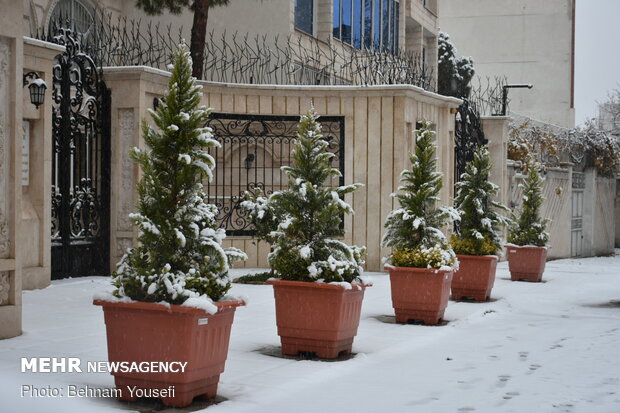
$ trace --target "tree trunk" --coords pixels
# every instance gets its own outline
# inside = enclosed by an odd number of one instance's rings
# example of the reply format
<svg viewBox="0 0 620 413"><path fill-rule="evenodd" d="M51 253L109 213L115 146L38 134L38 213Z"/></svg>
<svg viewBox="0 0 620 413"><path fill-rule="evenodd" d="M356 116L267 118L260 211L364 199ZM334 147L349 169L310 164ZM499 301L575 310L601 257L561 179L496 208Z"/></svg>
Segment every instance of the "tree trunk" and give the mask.
<svg viewBox="0 0 620 413"><path fill-rule="evenodd" d="M193 10L194 8L193 26L192 24L191 35L190 52L193 62L192 71L192 75L198 79L203 79L204 47L206 36L207 23L210 0L195 0Z"/></svg>

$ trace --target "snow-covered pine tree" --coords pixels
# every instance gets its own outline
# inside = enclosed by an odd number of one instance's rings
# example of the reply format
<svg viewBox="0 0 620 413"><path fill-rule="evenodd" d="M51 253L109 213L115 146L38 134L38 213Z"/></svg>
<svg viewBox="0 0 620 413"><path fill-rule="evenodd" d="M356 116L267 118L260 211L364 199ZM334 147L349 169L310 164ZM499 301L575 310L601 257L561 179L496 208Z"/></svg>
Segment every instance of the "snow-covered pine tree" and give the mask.
<svg viewBox="0 0 620 413"><path fill-rule="evenodd" d="M206 149L220 145L212 138L211 129L202 127L210 112L203 106L199 106L202 94L192 75L192 62L186 46L181 44L175 54L167 92L155 111L150 111L156 130L142 120L142 131L148 150L133 148L131 156L141 166L143 175L138 185L139 200L137 213L130 214L130 219L139 229L139 246L130 250L118 263L113 282L116 288L114 294L118 297L128 297L137 301L158 302L163 301L173 304L181 304L190 299L218 300L230 289L228 274L229 264L232 260L247 258L243 252L235 248L223 249L221 243L225 236L225 230L216 228L217 207L203 202L206 196L202 190L204 177L211 179L215 161Z"/></svg>
<svg viewBox="0 0 620 413"><path fill-rule="evenodd" d="M519 185L523 188L522 206L519 215L513 218L514 223L511 225L508 236L508 242L519 246L530 245L542 247L546 245L549 239L549 235L546 231L546 226L550 220L541 218L541 209L544 199L542 195L542 188L543 180L540 174L540 168L533 157L529 156L526 166L527 170L527 175L523 183Z"/></svg>
<svg viewBox="0 0 620 413"><path fill-rule="evenodd" d="M340 176L340 171L330 166L333 153L327 151L328 143L321 134L321 126L317 121L317 115L312 108L306 115L301 117L296 144L292 154L293 166L282 167L289 179L289 189L274 193L267 198L263 196L253 197L243 203L242 207L248 210L257 229L258 239L264 239L271 243L272 251L268 257L270 265L276 276L285 280L303 281L346 282L358 281L363 270L365 251L365 247L349 246L333 237L345 233L340 226L342 214L354 212L351 206L342 200L345 194L352 192L362 185L358 184L336 187L325 186L326 181L334 176Z"/></svg>
<svg viewBox="0 0 620 413"><path fill-rule="evenodd" d="M467 163L465 172L461 176L461 181L457 183L457 195L455 199L455 207L460 215L460 220L457 233L452 235L451 242L453 249L457 254L474 255L496 255L502 248L499 227L508 223L507 219L498 213L498 210L508 210L505 206L493 200L499 189L497 185L489 181L491 166L490 156L487 148L482 146L475 151L473 160Z"/></svg>
<svg viewBox="0 0 620 413"><path fill-rule="evenodd" d="M434 142L435 134L429 122L424 122L421 129L416 132L417 140L415 154L410 154L411 170L404 170L401 174L401 185L398 189L399 193L394 195L400 203L400 208L393 211L388 215L385 225L387 229L382 241L383 247L394 247L394 252L387 258L392 265L406 267L434 268L453 267L456 263L456 257L445 236L440 229L458 218L458 213L452 207L437 207L438 195L442 187L442 174L436 171L436 146Z"/></svg>

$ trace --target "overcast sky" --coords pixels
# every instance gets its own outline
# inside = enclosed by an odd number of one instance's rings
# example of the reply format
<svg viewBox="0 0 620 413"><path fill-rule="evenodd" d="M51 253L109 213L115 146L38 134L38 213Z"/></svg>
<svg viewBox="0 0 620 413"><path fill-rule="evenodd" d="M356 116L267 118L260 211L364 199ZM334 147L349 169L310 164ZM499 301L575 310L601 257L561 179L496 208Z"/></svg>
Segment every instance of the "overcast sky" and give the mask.
<svg viewBox="0 0 620 413"><path fill-rule="evenodd" d="M585 119L596 116L596 101L601 102L605 100L610 89L620 88L620 0L577 0L576 19L576 44L575 91L576 125L581 124Z"/></svg>

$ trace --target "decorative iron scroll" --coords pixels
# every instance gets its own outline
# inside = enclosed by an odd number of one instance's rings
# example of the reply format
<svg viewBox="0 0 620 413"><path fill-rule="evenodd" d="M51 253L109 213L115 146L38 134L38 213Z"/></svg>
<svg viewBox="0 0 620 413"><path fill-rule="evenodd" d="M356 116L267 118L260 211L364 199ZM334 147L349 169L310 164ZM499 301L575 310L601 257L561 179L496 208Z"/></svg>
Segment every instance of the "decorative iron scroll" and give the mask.
<svg viewBox="0 0 620 413"><path fill-rule="evenodd" d="M465 98L463 102L459 107L456 117L455 132L455 183L461 181L461 176L465 171L466 164L473 159L476 148L487 144L488 140L485 138L479 113Z"/></svg>
<svg viewBox="0 0 620 413"><path fill-rule="evenodd" d="M106 275L109 271L109 223L109 188L110 176L109 119L109 93L100 77L100 70L91 58L83 52L78 36L69 29L60 29L53 42L65 46L66 51L56 57L56 63L53 68L52 111L53 135L52 178L52 278L62 278L67 276Z"/></svg>
<svg viewBox="0 0 620 413"><path fill-rule="evenodd" d="M220 227L226 229L228 235L253 235L254 231L249 217L240 207L245 192L255 193L259 188L262 193L269 195L276 191L288 188L287 176L281 171L281 167L292 164L291 151L295 145L299 121L299 116L248 115L212 113L206 125L212 128L215 139L221 143L221 148L211 149L210 153L216 160L216 167L212 181L207 184L208 202L216 205L220 211L217 220ZM332 158L332 167L339 169L343 176L333 178L331 185L344 185L344 117L324 116L318 119L322 126L322 133L328 144L328 150L336 155Z"/></svg>

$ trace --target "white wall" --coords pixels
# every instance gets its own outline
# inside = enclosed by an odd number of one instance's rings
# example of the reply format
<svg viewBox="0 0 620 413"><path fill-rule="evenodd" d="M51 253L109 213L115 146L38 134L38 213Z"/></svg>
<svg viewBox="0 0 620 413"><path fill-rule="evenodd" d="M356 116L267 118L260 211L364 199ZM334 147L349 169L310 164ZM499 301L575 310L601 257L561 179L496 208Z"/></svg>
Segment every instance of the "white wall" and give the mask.
<svg viewBox="0 0 620 413"><path fill-rule="evenodd" d="M461 55L473 57L477 74L483 77L506 76L509 83L533 83L534 89L514 89L509 92L511 111L550 123L568 127L574 126L574 110L571 105L572 73L572 16L574 0L450 0L440 0L439 26L441 30L447 32Z"/></svg>

